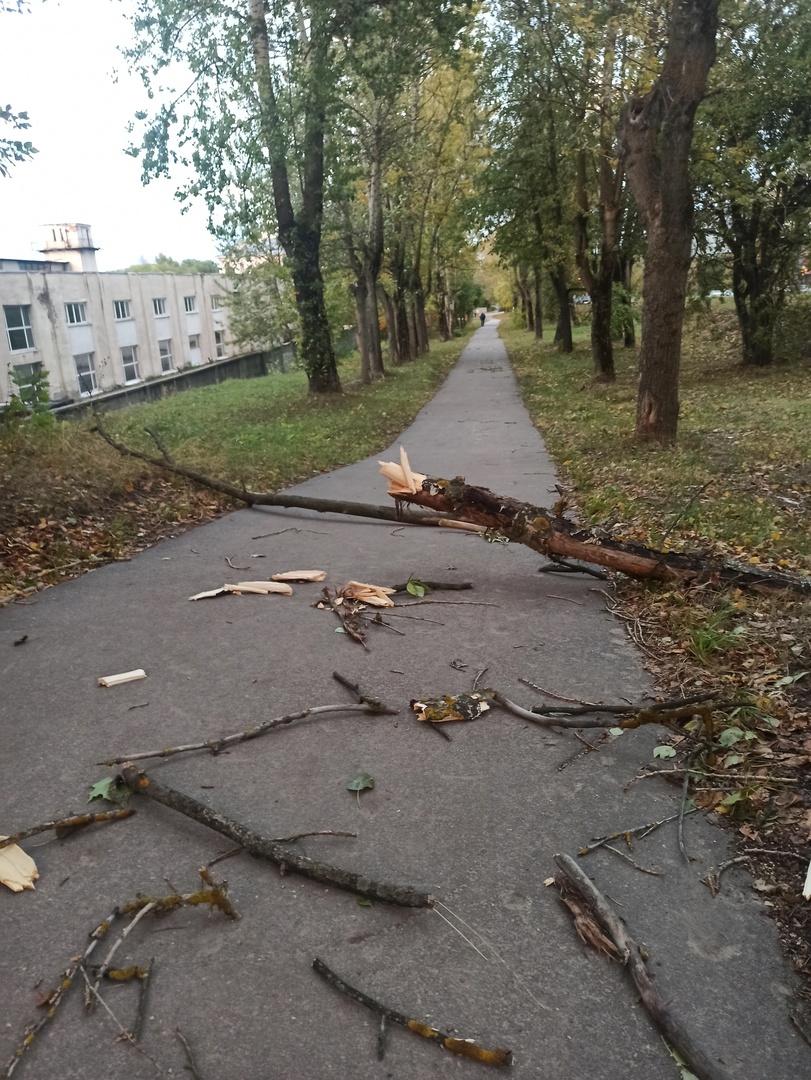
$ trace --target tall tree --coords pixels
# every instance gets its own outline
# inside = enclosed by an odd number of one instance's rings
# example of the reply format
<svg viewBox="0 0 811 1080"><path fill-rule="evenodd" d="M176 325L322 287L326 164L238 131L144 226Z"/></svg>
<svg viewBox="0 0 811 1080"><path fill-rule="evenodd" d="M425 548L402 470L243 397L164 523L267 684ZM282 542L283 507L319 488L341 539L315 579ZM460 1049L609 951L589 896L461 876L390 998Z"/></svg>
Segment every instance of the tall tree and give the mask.
<svg viewBox="0 0 811 1080"><path fill-rule="evenodd" d="M717 249L719 237L730 252L733 293L741 333L744 364L764 366L773 361L775 328L789 289L797 278L800 260L811 239L811 10L806 2L739 0L721 32L715 92L708 101L696 133L702 150L696 169L705 247Z"/></svg>
<svg viewBox="0 0 811 1080"><path fill-rule="evenodd" d="M642 441L671 442L676 439L679 409L678 390L686 283L691 257L693 198L689 166L696 110L705 96L709 72L715 60L719 0L673 0L669 13L664 54L658 76L647 94L631 98L623 111L619 131L624 167L646 231L643 289L642 338L636 426L636 437Z"/></svg>

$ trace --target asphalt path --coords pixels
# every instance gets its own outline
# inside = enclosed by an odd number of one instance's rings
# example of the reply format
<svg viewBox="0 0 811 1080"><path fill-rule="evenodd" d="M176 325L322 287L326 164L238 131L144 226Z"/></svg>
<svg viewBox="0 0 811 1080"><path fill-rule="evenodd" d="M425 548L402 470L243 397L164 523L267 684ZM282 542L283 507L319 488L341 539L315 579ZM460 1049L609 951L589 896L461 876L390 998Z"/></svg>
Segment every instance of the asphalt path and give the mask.
<svg viewBox="0 0 811 1080"><path fill-rule="evenodd" d="M582 945L549 879L556 851L575 854L590 838L662 818L678 810L678 790L658 779L630 782L662 736L651 728L625 734L590 753L572 733L545 730L494 708L473 723L453 724L449 743L411 714L410 699L468 691L475 676L527 706L541 699L519 681L522 676L564 697L603 701L640 700L654 685L593 577L539 574L536 553L455 531L263 508L241 511L0 611L0 830L8 833L85 807L88 787L112 771L94 764L103 758L219 736L292 711L350 699L331 676L337 669L400 710L397 716L335 715L296 722L216 756L203 751L151 763L150 774L271 837L319 829L355 831L358 838L310 837L296 846L308 856L394 882L424 887L442 901L434 910L360 905L353 894L314 883L241 853L213 868L227 877L240 922L194 908L143 919L116 955L116 964L155 962L142 1046L168 1076L189 1076L176 1027L189 1039L202 1080L412 1080L483 1075L488 1066L461 1059L398 1027L391 1030L384 1060L376 1059L377 1018L327 985L310 967L316 955L355 986L403 1013L514 1053L514 1075L545 1080L670 1080L681 1075L622 970ZM744 870L732 868L715 900L700 879L729 854L728 835L711 817L693 815L684 824L691 863L681 861L672 823L635 845L631 856L654 877L601 849L582 862L646 949L658 991L697 1043L733 1077L795 1080L810 1073L811 1051L788 1021L795 978L779 951L775 928ZM35 892L0 892L0 1066L9 1060L38 1002L111 908L136 896L196 888L197 867L232 847L228 840L162 806L137 798L135 817L58 840L47 834L26 844L42 874ZM442 389L401 438L414 468L547 505L555 499L553 466L521 402L494 321L477 330ZM324 569L332 587L353 579L386 585L418 578L474 582L473 591L436 593L369 631L367 652L337 629L334 613L313 607L321 586L297 585L292 597L242 595L189 603L190 594L301 567ZM153 1062L116 1038L116 1026L103 1011L84 1017L81 991L74 990L14 1074L41 1080L138 1080L159 1075ZM388 502L375 457L296 487L300 494L367 502ZM108 989L106 998L125 1026L133 1022L136 990L124 985ZM148 678L104 690L97 678L138 667ZM375 788L355 795L345 785L362 771L374 776Z"/></svg>

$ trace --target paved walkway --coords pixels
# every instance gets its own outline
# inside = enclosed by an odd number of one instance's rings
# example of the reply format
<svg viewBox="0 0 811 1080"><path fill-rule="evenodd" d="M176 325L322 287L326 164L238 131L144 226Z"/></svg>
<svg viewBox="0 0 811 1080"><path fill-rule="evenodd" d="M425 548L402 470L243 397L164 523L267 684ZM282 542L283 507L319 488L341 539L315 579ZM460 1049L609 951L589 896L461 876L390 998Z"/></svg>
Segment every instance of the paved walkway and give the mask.
<svg viewBox="0 0 811 1080"><path fill-rule="evenodd" d="M536 554L449 530L415 529L288 510L245 510L0 612L2 830L10 831L84 805L87 786L110 772L93 764L102 758L236 731L277 714L347 699L330 674L344 672L402 710L395 718L340 716L297 723L219 756L185 755L152 765L153 774L273 837L313 829L356 830L358 839L310 838L300 845L307 854L393 881L427 886L461 920L475 950L434 911L359 906L353 895L321 887L241 855L220 865L243 919L237 924L190 909L141 923L119 952L120 963L157 958L143 1046L171 1076L185 1076L176 1026L190 1039L203 1080L416 1080L480 1074L484 1066L458 1059L401 1029L392 1030L385 1061L377 1061L375 1018L322 982L309 968L315 954L354 983L392 1006L491 1045L512 1047L515 1076L548 1080L672 1080L679 1072L620 970L582 946L553 889L545 888L556 851L575 853L590 837L675 813L676 789L650 780L624 788L657 741L651 730L625 735L597 753L583 754L575 735L547 732L494 709L476 723L454 726L450 744L412 718L409 699L468 689L476 672L516 700L533 703L522 676L562 695L604 700L637 699L652 685L592 578L539 576ZM685 822L691 865L680 862L672 824L635 846L634 858L664 875L645 876L610 852L596 852L585 864L648 951L659 992L703 1047L737 1077L793 1080L808 1073L811 1051L787 1021L793 977L779 954L774 926L740 870L730 871L716 900L698 880L728 853L727 835L697 815ZM113 905L141 894L194 888L197 867L229 847L228 842L169 810L141 803L131 821L36 845L41 880L35 893L0 893L0 1065L7 1060L37 1001ZM549 504L555 472L520 400L492 321L476 332L443 388L402 437L415 469L438 475L462 474L501 493ZM243 596L189 604L188 595L231 581L302 567L326 569L332 586L354 579L390 584L417 577L475 581L475 592L432 595L432 601L476 600L479 604L423 605L369 635L369 653L336 631L333 614L312 608L319 586L297 586L292 598ZM138 1080L156 1075L151 1063L120 1042L103 1014L86 1021L76 992L16 1074L44 1080ZM365 501L387 501L374 459L301 484L300 493ZM97 676L145 667L148 679L107 690L96 687ZM115 1011L130 1024L135 991L123 987L109 992ZM376 787L357 798L344 785L361 770L373 774Z"/></svg>

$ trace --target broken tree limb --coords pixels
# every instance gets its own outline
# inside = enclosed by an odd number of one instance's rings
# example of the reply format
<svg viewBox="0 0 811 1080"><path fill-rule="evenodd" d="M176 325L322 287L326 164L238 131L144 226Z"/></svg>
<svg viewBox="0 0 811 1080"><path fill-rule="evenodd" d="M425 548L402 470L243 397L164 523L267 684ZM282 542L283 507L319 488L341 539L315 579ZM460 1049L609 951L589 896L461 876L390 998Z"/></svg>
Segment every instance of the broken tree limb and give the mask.
<svg viewBox="0 0 811 1080"><path fill-rule="evenodd" d="M362 691L357 683L353 682L349 679L338 672L334 671L332 674L334 679L355 695L359 704L367 704L375 713L389 715L396 715L399 711L386 705L376 698Z"/></svg>
<svg viewBox="0 0 811 1080"><path fill-rule="evenodd" d="M229 746L256 738L276 728L310 716L316 716L341 712L348 713L360 713L368 715L392 714L397 712L379 703L372 704L367 698L360 704L339 704L314 707L272 719L238 733L189 744L149 751L123 755L96 763L110 767L128 762L153 758L165 758L176 754L206 749L215 755Z"/></svg>
<svg viewBox="0 0 811 1080"><path fill-rule="evenodd" d="M250 830L242 823L228 817L177 790L159 783L131 765L125 765L122 771L123 779L133 792L146 796L183 814L238 843L253 855L275 863L285 871L294 871L314 880L384 902L411 907L432 907L435 898L426 892L410 887L377 881L361 874L328 864L316 862Z"/></svg>
<svg viewBox="0 0 811 1080"><path fill-rule="evenodd" d="M348 997L367 1008L380 1017L404 1027L418 1035L436 1042L440 1047L458 1055L486 1064L497 1066L507 1066L512 1064L512 1051L504 1049L485 1049L470 1039L460 1039L445 1033L421 1021L414 1019L385 1005L352 986L316 957L312 964L313 969L335 988Z"/></svg>
<svg viewBox="0 0 811 1080"><path fill-rule="evenodd" d="M482 691L491 695L493 700L514 715L545 727L570 728L618 728L630 730L649 724L669 725L680 720L689 720L694 716L713 711L713 704L694 704L681 707L646 707L636 710L632 706L623 708L624 715L618 715L617 707L572 708L537 706L529 711L496 691ZM587 715L608 711L608 716Z"/></svg>
<svg viewBox="0 0 811 1080"><path fill-rule="evenodd" d="M254 492L244 487L211 477L176 462L165 452L158 457L127 446L114 438L103 425L101 410L94 410L97 434L120 454L141 460L171 473L182 476L201 486L218 492L250 506L274 506L292 509L305 509L325 513L333 513L408 524L439 526L443 520L452 525L458 524L433 513L410 512L396 507L322 499L267 492ZM461 522L458 527L464 527L467 523Z"/></svg>
<svg viewBox="0 0 811 1080"><path fill-rule="evenodd" d="M672 1016L654 987L639 948L607 900L572 858L564 854L558 854L553 857L569 885L573 887L586 902L619 951L620 958L640 995L641 1000L650 1017L669 1045L679 1053L688 1067L699 1080L731 1080L730 1075L724 1067L709 1058L693 1041Z"/></svg>
<svg viewBox="0 0 811 1080"><path fill-rule="evenodd" d="M4 838L0 838L0 849L42 833L46 831L54 830L61 839L74 830L90 824L114 822L131 816L136 812L129 807L112 811L90 814L76 815L43 823Z"/></svg>
<svg viewBox="0 0 811 1080"><path fill-rule="evenodd" d="M462 476L447 480L414 472L407 466L381 461L381 472L389 481L389 494L399 503L414 504L497 531L512 541L523 544L547 557L561 557L599 565L632 577L688 583L703 581L746 589L789 591L811 596L811 577L758 568L695 554L659 551L638 543L616 539L597 530L584 528L546 508L500 496L485 488L467 484Z"/></svg>

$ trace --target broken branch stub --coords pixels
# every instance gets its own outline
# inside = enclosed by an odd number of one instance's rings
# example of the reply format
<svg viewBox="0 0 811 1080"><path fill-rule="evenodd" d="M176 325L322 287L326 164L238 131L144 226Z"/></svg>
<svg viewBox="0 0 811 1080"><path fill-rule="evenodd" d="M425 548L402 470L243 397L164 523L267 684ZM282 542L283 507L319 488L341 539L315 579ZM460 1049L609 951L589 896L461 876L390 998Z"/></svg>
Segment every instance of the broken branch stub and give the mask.
<svg viewBox="0 0 811 1080"><path fill-rule="evenodd" d="M546 508L495 494L488 489L467 484L462 476L449 480L416 473L406 465L382 461L380 472L389 480L389 494L398 501L425 507L491 529L548 557L562 557L600 565L628 576L686 583L702 581L748 589L789 591L811 596L811 578L738 564L695 554L659 551L638 543L618 540L592 529L584 528Z"/></svg>

